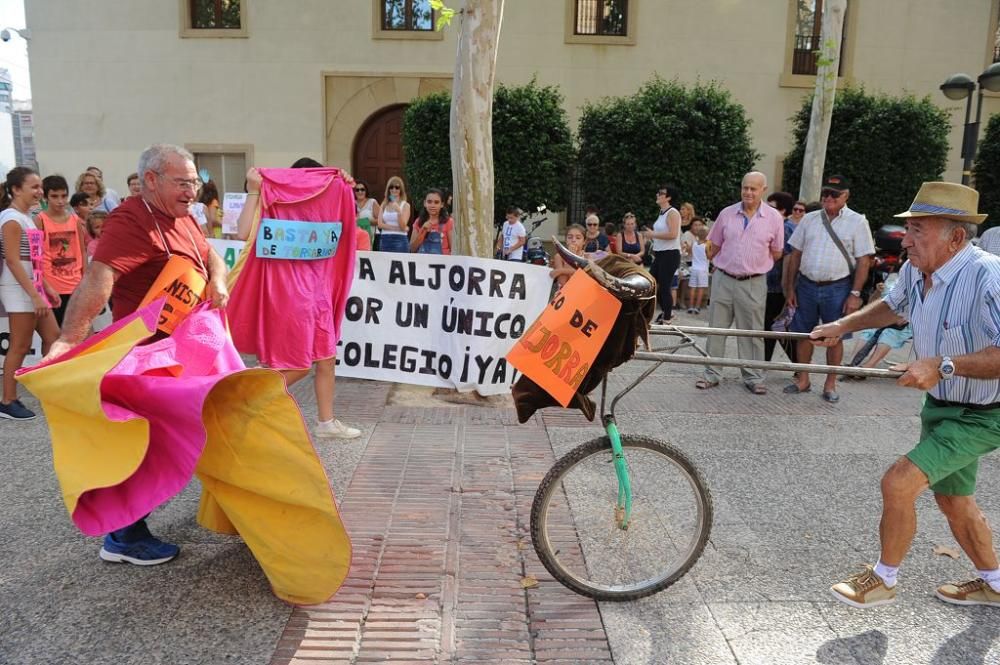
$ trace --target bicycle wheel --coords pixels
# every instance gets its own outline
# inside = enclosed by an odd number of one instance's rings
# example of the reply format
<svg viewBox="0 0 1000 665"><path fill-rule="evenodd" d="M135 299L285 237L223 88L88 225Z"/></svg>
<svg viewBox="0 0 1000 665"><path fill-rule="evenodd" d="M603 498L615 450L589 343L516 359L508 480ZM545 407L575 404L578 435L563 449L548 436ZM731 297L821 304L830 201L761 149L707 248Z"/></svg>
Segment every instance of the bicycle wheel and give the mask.
<svg viewBox="0 0 1000 665"><path fill-rule="evenodd" d="M713 513L711 497L699 472L682 452L663 442L644 437L621 436L632 489L632 514L627 530L619 528L616 516L618 485L609 437L605 436L580 445L555 463L542 481L534 498L531 514L531 531L534 548L546 569L563 584L578 593L600 600L619 601L633 600L656 593L680 579L699 558L709 538Z"/></svg>

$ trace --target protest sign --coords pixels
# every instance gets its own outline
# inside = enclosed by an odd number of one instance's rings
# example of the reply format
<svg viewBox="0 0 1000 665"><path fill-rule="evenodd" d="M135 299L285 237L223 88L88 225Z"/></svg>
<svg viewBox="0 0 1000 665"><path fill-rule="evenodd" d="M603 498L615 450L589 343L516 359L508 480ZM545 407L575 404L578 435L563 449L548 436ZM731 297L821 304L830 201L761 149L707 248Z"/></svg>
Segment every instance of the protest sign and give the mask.
<svg viewBox="0 0 1000 665"><path fill-rule="evenodd" d="M518 262L443 255L385 253L358 251L355 278L347 306L337 358L337 375L474 391L484 395L508 393L517 373L504 357L547 304L552 284L548 268Z"/></svg>
<svg viewBox="0 0 1000 665"><path fill-rule="evenodd" d="M167 334L172 333L177 324L187 316L202 301L207 283L191 262L179 255L172 255L138 307L142 308L158 298L165 296L166 300L160 313L156 329Z"/></svg>
<svg viewBox="0 0 1000 665"><path fill-rule="evenodd" d="M234 266L246 242L237 240L227 240L208 238L208 242L213 249L222 257L227 268L227 270L231 270Z"/></svg>
<svg viewBox="0 0 1000 665"><path fill-rule="evenodd" d="M223 200L222 234L236 234L238 231L238 218L244 206L247 197L247 193L239 193L225 192Z"/></svg>
<svg viewBox="0 0 1000 665"><path fill-rule="evenodd" d="M343 226L342 222L311 222L263 218L260 222L255 245L257 257L268 259L313 260L329 258L335 255Z"/></svg>
<svg viewBox="0 0 1000 665"><path fill-rule="evenodd" d="M507 359L515 368L535 382L565 407L569 404L607 338L621 307L621 302L583 271L579 269L555 295L551 302L507 355Z"/></svg>
<svg viewBox="0 0 1000 665"><path fill-rule="evenodd" d="M10 343L9 324L7 315L1 304L0 307L0 368L2 368L8 351L10 347ZM33 333L31 347L23 362L22 366L27 367L38 363L41 358L41 339L37 332Z"/></svg>

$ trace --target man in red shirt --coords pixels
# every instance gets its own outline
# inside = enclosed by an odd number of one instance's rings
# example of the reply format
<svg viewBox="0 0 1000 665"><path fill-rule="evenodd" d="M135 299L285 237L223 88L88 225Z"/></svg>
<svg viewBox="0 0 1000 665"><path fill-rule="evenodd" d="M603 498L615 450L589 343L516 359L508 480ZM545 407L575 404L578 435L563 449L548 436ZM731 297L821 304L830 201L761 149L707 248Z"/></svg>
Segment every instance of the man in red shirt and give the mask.
<svg viewBox="0 0 1000 665"><path fill-rule="evenodd" d="M216 307L224 307L229 299L225 283L226 268L222 258L210 248L187 209L195 199L199 184L192 154L181 147L156 143L140 155L138 172L141 183L140 194L126 199L108 215L96 253L69 305L60 336L44 360L48 361L64 354L87 337L93 320L111 297L113 301L113 318L118 321L136 310L171 256L180 256L186 259L208 283L204 297ZM100 553L103 560L141 565L156 565L172 560L180 552L177 546L153 537L143 520L107 535Z"/></svg>
<svg viewBox="0 0 1000 665"><path fill-rule="evenodd" d="M784 242L784 219L778 211L762 202L767 188L766 176L759 172L750 172L743 177L741 188L741 201L722 210L710 230L706 255L717 266L711 282L710 326L714 328L730 328L734 323L737 329L762 330L767 296L766 276L776 260L783 256ZM740 359L762 361L764 353L763 340L758 338L740 337L737 346ZM763 375L760 371L740 368L744 384L753 394L766 394ZM696 388L705 389L716 386L722 377L718 367L707 366L703 378L696 381ZM726 336L710 336L707 343L708 356L717 357L724 355Z"/></svg>

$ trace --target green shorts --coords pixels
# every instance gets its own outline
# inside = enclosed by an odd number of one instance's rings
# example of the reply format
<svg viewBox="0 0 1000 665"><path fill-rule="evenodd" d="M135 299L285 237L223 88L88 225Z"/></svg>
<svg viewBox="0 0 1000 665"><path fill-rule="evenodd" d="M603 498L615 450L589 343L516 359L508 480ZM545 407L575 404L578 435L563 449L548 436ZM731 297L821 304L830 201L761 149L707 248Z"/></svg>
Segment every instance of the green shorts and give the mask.
<svg viewBox="0 0 1000 665"><path fill-rule="evenodd" d="M932 491L939 494L954 496L968 496L974 495L979 457L1000 448L1000 409L986 410L976 410L955 406L942 406L926 397L921 414L922 431L918 445L906 455L927 477Z"/></svg>

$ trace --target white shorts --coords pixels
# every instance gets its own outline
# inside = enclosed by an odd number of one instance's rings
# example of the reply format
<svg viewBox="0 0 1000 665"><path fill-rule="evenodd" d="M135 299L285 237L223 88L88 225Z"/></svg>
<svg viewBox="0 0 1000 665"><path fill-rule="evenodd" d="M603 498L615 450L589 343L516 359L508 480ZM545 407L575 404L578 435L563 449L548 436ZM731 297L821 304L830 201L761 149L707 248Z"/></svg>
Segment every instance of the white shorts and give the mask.
<svg viewBox="0 0 1000 665"><path fill-rule="evenodd" d="M689 283L689 288L706 288L709 284L709 275L708 271L700 271L692 270L690 274Z"/></svg>
<svg viewBox="0 0 1000 665"><path fill-rule="evenodd" d="M20 285L16 284L11 285L3 284L0 287L0 302L8 313L34 313L35 308L31 298Z"/></svg>

